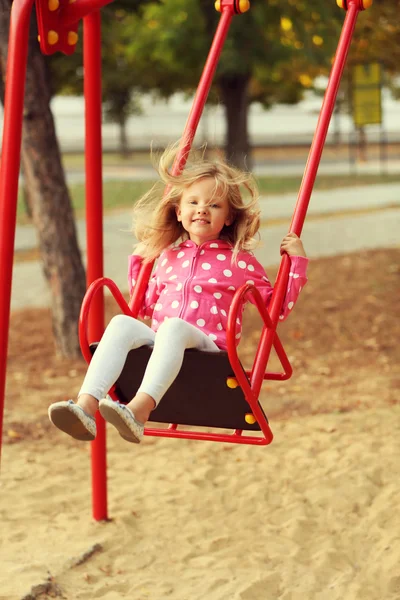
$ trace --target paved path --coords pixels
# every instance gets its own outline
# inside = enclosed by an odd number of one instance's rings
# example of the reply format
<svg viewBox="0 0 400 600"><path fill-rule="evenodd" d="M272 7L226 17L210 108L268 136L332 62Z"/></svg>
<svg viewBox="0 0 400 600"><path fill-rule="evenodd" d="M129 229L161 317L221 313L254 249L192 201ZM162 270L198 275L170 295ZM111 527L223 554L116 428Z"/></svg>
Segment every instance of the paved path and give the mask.
<svg viewBox="0 0 400 600"><path fill-rule="evenodd" d="M318 170L318 174L330 175L337 174L347 175L400 174L400 159L390 157L385 163L375 159L360 163L351 163L347 160L327 159L323 156ZM285 176L303 175L307 159L295 158L289 158L285 160L281 158L271 159L256 162L252 170L255 176ZM151 165L126 165L107 165L103 167L103 177L105 181L118 179L123 180L139 179L144 180L157 180L157 173ZM67 173L67 179L69 183L82 183L85 179L85 173L80 169L72 170Z"/></svg>
<svg viewBox="0 0 400 600"><path fill-rule="evenodd" d="M302 236L309 258L334 255L365 249L397 246L400 242L400 184L389 184L313 192L309 208L309 217L306 221ZM287 231L296 201L296 193L262 198L261 205L264 226L261 231L262 245L256 252L258 259L265 265L279 264L279 249L280 241ZM104 235L105 275L114 280L124 291L127 287L126 280L127 256L131 251L133 240L129 231L131 216L129 211L109 215L105 218ZM32 306L49 306L49 293L41 269L40 263L36 261L18 262L14 267L12 302L12 310ZM36 246L36 233L32 226L19 226L16 232L16 250L27 250ZM79 242L85 259L85 223L81 219L77 224Z"/></svg>

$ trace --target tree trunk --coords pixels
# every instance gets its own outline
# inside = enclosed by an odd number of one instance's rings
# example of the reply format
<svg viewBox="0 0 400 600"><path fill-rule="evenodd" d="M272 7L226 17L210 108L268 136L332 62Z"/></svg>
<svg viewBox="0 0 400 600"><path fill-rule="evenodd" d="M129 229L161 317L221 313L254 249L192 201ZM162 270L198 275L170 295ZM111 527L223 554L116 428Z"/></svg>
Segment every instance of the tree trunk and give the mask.
<svg viewBox="0 0 400 600"><path fill-rule="evenodd" d="M218 77L218 84L221 91L222 99L225 107L227 127L226 140L226 155L228 160L234 165L245 170L251 170L252 165L248 135L248 88L250 77L249 75L230 75Z"/></svg>
<svg viewBox="0 0 400 600"><path fill-rule="evenodd" d="M128 139L127 135L126 122L126 117L121 115L118 123L119 129L119 137L120 153L123 158L127 158L129 154Z"/></svg>
<svg viewBox="0 0 400 600"><path fill-rule="evenodd" d="M36 24L32 18L24 107L22 153L22 162L32 210L33 221L38 233L39 244L45 276L51 288L53 329L57 351L66 357L76 357L80 355L77 326L81 302L85 291L85 274L77 241L73 212L61 161L61 157L50 107L51 89L45 58L40 52L37 40ZM4 65L7 52L8 28L10 9L10 0L0 0L0 53Z"/></svg>

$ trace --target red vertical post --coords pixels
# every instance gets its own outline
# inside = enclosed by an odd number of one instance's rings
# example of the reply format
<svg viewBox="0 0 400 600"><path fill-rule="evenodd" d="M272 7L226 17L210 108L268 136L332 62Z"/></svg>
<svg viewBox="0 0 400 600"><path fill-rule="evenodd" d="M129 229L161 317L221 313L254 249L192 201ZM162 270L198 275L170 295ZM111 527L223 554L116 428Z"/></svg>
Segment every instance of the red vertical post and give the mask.
<svg viewBox="0 0 400 600"><path fill-rule="evenodd" d="M0 173L0 452L1 450L6 374L8 339L11 298L13 261L15 236L20 158L25 83L28 47L30 17L34 0L14 0L12 5L9 40L5 95L3 140Z"/></svg>
<svg viewBox="0 0 400 600"><path fill-rule="evenodd" d="M331 72L324 98L300 188L298 197L291 224L290 231L300 236L304 223L315 180L323 150L340 83L359 11L362 10L361 0L348 0L348 7ZM254 393L258 395L262 385L265 368L275 336L275 328L264 328L254 364L251 380ZM276 327L284 298L290 267L290 260L288 256L284 255L279 269L269 310L272 322Z"/></svg>
<svg viewBox="0 0 400 600"><path fill-rule="evenodd" d="M102 171L102 140L101 133L102 113L101 90L101 27L100 12L96 11L84 18L84 78L85 112L86 200L87 269L87 285L91 284L94 280L103 276L103 246ZM92 501L93 519L98 520L107 520L107 491L106 438L105 423L99 412L96 416L97 432L96 440L92 443ZM101 290L94 300L89 318L89 340L98 341L102 336L104 329L104 296Z"/></svg>

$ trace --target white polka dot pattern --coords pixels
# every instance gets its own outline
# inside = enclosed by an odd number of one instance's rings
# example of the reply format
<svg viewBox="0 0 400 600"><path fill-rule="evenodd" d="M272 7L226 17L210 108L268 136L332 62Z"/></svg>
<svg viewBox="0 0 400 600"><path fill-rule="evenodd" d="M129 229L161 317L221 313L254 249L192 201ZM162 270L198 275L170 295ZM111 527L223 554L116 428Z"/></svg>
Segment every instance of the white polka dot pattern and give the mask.
<svg viewBox="0 0 400 600"><path fill-rule="evenodd" d="M255 286L260 293L267 307L272 294L272 287L264 270L252 253L240 251L237 256L237 262L232 261L232 246L225 240L206 242L200 248L192 241L188 239L175 247L164 251L161 255L147 288L140 315L147 320L152 319L151 327L156 331L160 323L169 318L175 317L182 318L200 329L222 349L226 349L226 336L227 318L233 294L246 283ZM283 320L292 311L301 289L307 281L306 274L307 259L300 257L291 257L290 284L287 289L284 304L279 319ZM142 259L134 255L129 258L128 282L131 292L136 284ZM241 310L236 319L236 330L234 334L238 343L241 336ZM253 297L245 300L253 303Z"/></svg>

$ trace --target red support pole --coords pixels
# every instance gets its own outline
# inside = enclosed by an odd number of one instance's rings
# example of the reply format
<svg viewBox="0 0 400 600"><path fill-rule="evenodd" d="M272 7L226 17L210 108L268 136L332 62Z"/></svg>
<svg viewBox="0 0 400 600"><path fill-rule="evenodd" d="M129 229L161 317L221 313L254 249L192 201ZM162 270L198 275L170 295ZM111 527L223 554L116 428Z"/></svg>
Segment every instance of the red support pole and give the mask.
<svg viewBox="0 0 400 600"><path fill-rule="evenodd" d="M28 47L30 18L33 4L33 0L14 0L12 6L9 39L6 80L2 153L0 172L0 452L1 448L3 421L8 342L12 281L13 261L16 221L22 128L25 83Z"/></svg>
<svg viewBox="0 0 400 600"><path fill-rule="evenodd" d="M85 135L86 177L86 224L87 246L87 283L88 287L94 280L103 276L102 170L102 146L101 129L102 115L101 92L101 26L100 13L96 11L84 18L84 66L85 122L86 126ZM97 432L96 440L92 443L92 501L93 519L98 520L107 520L107 486L106 463L106 439L105 422L98 412L96 416ZM104 295L102 291L96 295L89 318L89 340L98 341L102 336L104 329Z"/></svg>
<svg viewBox="0 0 400 600"><path fill-rule="evenodd" d="M291 225L289 230L300 236L304 223L310 199L322 154L341 79L358 15L363 8L360 0L348 0L348 7L326 91L322 105L321 110L301 185ZM290 260L288 256L284 255L279 269L269 310L274 327L263 329L252 373L252 387L257 397L261 388L266 364L275 338L275 331L284 297L290 269Z"/></svg>
<svg viewBox="0 0 400 600"><path fill-rule="evenodd" d="M234 14L233 9L233 4L229 4L223 9L213 41L202 73L192 107L185 126L180 147L172 169L172 175L179 175L183 170L196 133L197 128L211 87L213 79L228 31Z"/></svg>
<svg viewBox="0 0 400 600"><path fill-rule="evenodd" d="M300 236L304 223L311 195L316 177L336 99L347 57L358 15L361 9L361 7L358 1L348 0L348 7L331 72L313 139L299 192L298 198L291 225L290 230Z"/></svg>

